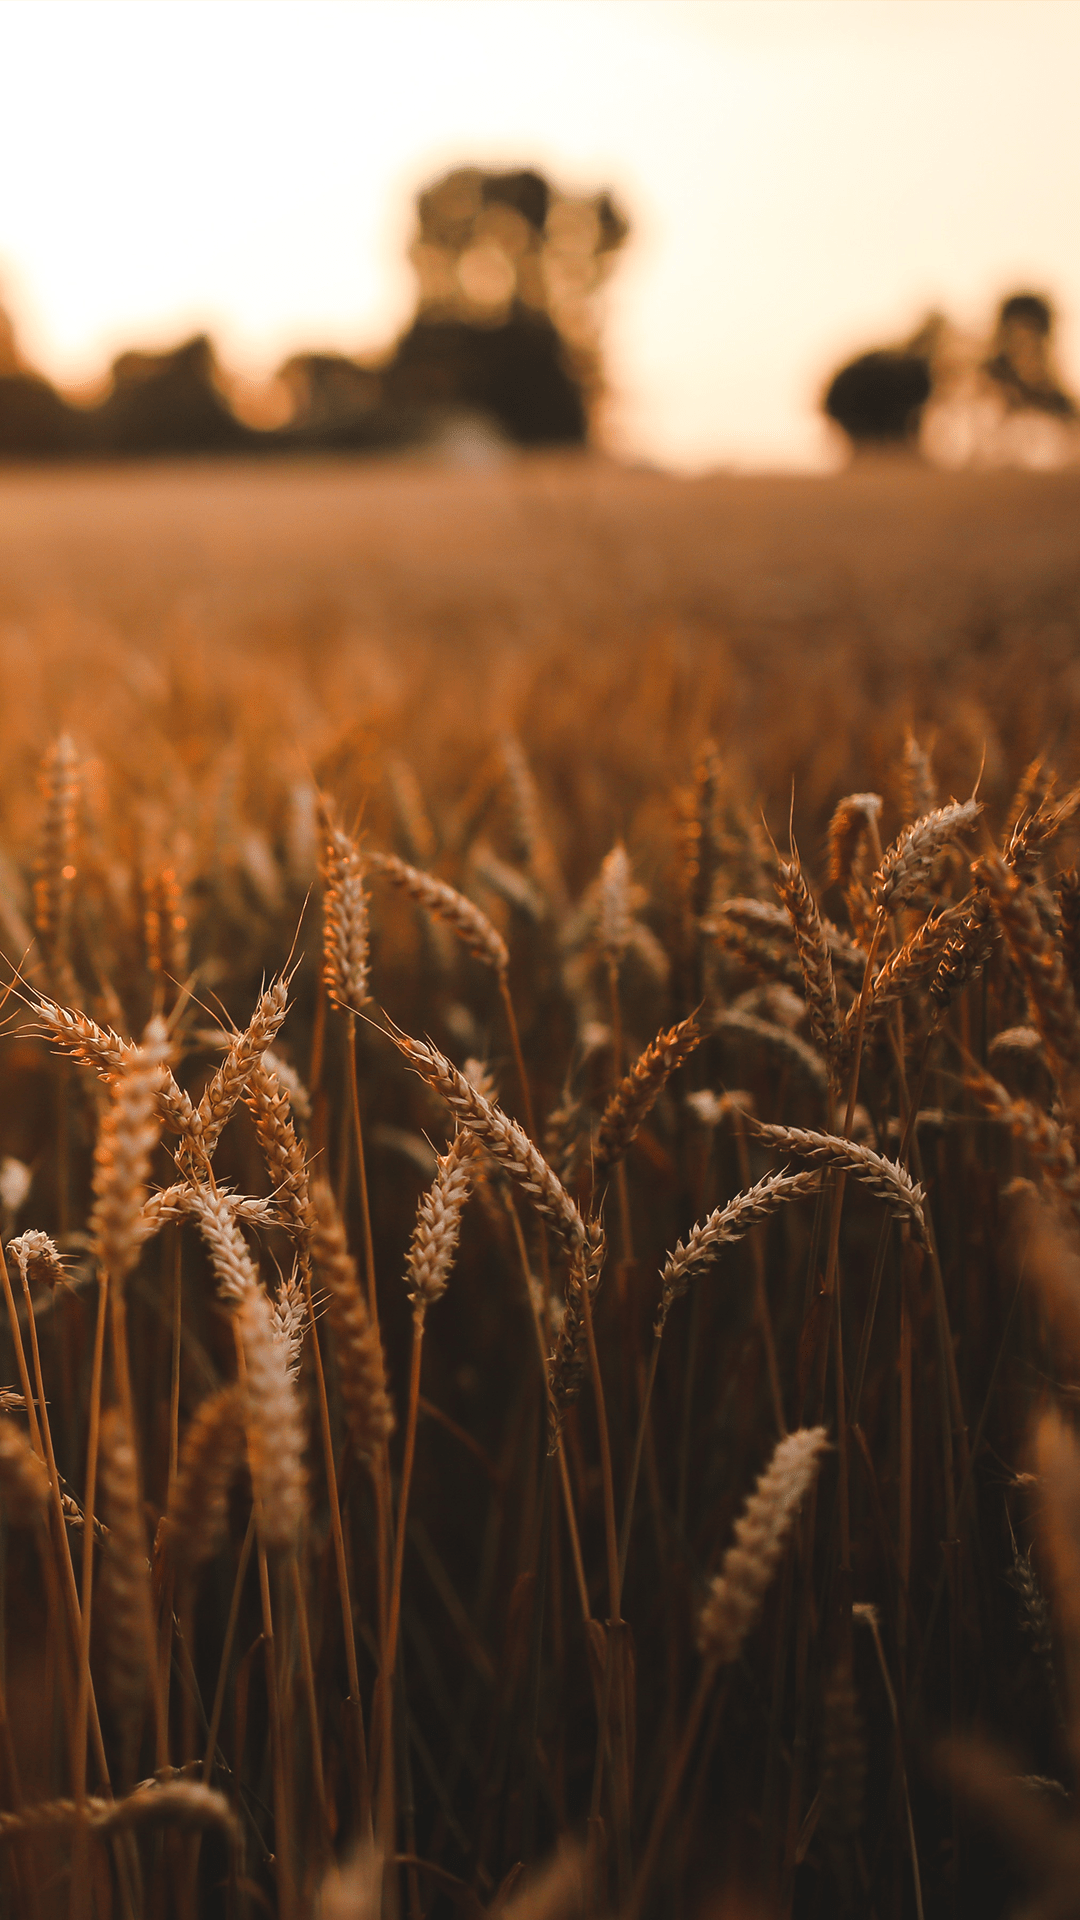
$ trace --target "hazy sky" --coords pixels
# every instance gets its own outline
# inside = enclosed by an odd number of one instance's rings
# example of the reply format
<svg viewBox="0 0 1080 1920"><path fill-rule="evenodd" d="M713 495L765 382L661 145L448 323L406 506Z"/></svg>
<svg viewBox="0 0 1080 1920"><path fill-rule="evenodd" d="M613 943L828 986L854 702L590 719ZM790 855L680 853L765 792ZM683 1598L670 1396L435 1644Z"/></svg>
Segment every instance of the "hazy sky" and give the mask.
<svg viewBox="0 0 1080 1920"><path fill-rule="evenodd" d="M678 464L817 464L825 447L815 401L839 355L901 337L933 302L981 330L1001 292L1024 283L1051 290L1061 307L1060 361L1080 386L1080 4L1075 0L0 0L0 288L28 352L56 379L87 380L122 346L165 344L198 327L214 333L227 360L257 374L300 345L369 351L385 346L412 311L412 278L404 259L416 186L452 163L538 164L565 186L614 186L637 230L609 293L610 434L620 450Z"/></svg>

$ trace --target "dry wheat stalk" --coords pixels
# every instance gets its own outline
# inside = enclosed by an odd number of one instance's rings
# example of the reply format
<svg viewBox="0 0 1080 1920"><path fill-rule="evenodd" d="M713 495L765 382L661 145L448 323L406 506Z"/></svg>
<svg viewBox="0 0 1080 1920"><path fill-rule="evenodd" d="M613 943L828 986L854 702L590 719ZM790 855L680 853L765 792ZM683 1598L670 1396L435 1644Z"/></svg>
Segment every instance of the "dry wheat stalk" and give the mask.
<svg viewBox="0 0 1080 1920"><path fill-rule="evenodd" d="M95 1156L94 1183L95 1204L90 1224L98 1262L119 1283L135 1263L141 1242L140 1220L153 1151L158 1141L160 1123L156 1106L162 1067L167 1064L169 1042L164 1020L155 1015L148 1024L143 1045L127 1054L114 1082L112 1102L100 1126Z"/></svg>
<svg viewBox="0 0 1080 1920"><path fill-rule="evenodd" d="M825 1427L798 1430L780 1442L735 1527L735 1535L699 1615L697 1635L699 1650L712 1665L730 1664L738 1656L754 1624L802 1502L816 1478L827 1439Z"/></svg>
<svg viewBox="0 0 1080 1920"><path fill-rule="evenodd" d="M246 1242L236 1224L233 1196L200 1183L189 1186L189 1208L207 1244L221 1297L241 1305L253 1295L263 1291L257 1270Z"/></svg>
<svg viewBox="0 0 1080 1920"><path fill-rule="evenodd" d="M597 1178L624 1158L644 1121L675 1071L688 1059L703 1037L695 1016L690 1016L655 1039L641 1054L613 1092L604 1110L597 1137L593 1176Z"/></svg>
<svg viewBox="0 0 1080 1920"><path fill-rule="evenodd" d="M817 1190L820 1178L816 1171L792 1174L782 1171L769 1175L722 1207L716 1209L703 1221L694 1226L685 1242L680 1241L669 1255L661 1274L661 1297L654 1332L660 1338L673 1302L685 1293L691 1282L715 1260L723 1246L735 1242L787 1203Z"/></svg>
<svg viewBox="0 0 1080 1920"><path fill-rule="evenodd" d="M38 994L32 1002L33 1010L42 1023L46 1033L55 1045L84 1064L92 1066L106 1083L113 1085L136 1050L134 1042L125 1041L111 1029L102 1028L87 1015ZM159 1068L159 1081L155 1096L162 1123L182 1137L197 1132L196 1110L188 1095L177 1084L166 1062Z"/></svg>
<svg viewBox="0 0 1080 1920"><path fill-rule="evenodd" d="M407 1261L405 1281L415 1318L422 1321L427 1309L445 1290L457 1248L462 1212L471 1188L476 1156L474 1137L463 1131L457 1134L448 1151L439 1158L435 1179L420 1201Z"/></svg>
<svg viewBox="0 0 1080 1920"><path fill-rule="evenodd" d="M859 845L871 822L879 819L883 802L879 794L868 792L848 795L839 801L830 820L827 837L829 884L846 888L849 883Z"/></svg>
<svg viewBox="0 0 1080 1920"><path fill-rule="evenodd" d="M519 741L511 735L504 735L499 745L511 806L510 810L515 842L515 855L524 861L533 879L559 918L566 908L566 888L555 850L544 826L543 812L535 779Z"/></svg>
<svg viewBox="0 0 1080 1920"><path fill-rule="evenodd" d="M324 887L323 920L323 981L331 1003L345 1011L362 1012L370 1001L368 907L364 884L364 861L356 842L337 822L325 801L321 809L323 840L322 872Z"/></svg>
<svg viewBox="0 0 1080 1920"><path fill-rule="evenodd" d="M831 958L824 934L819 911L808 886L797 854L793 852L791 860L779 862L777 887L790 918L801 968L813 1035L826 1054L835 1051L838 1039L839 1017L836 988Z"/></svg>
<svg viewBox="0 0 1080 1920"><path fill-rule="evenodd" d="M909 994L927 987L936 974L961 922L962 916L959 909L947 909L923 922L884 962L871 981L865 1004L865 1027L867 1031L894 1006ZM855 1002L846 1015L843 1029L845 1039L854 1036L860 1006Z"/></svg>
<svg viewBox="0 0 1080 1920"><path fill-rule="evenodd" d="M998 1081L973 1067L965 1077L965 1083L986 1110L1009 1127L1017 1138L1021 1139L1075 1212L1080 1213L1080 1169L1070 1137L1055 1121L1028 1101L1013 1097Z"/></svg>
<svg viewBox="0 0 1080 1920"><path fill-rule="evenodd" d="M957 836L971 827L983 811L981 804L973 798L962 803L952 802L925 815L904 829L885 855L871 882L871 895L877 912L893 912L905 903L928 876L937 857Z"/></svg>
<svg viewBox="0 0 1080 1920"><path fill-rule="evenodd" d="M44 1515L49 1493L49 1479L44 1463L30 1445L25 1435L12 1421L0 1415L0 1506L8 1524L28 1528Z"/></svg>
<svg viewBox="0 0 1080 1920"><path fill-rule="evenodd" d="M912 1181L905 1167L844 1136L751 1120L748 1124L759 1137L772 1141L780 1148L823 1165L830 1165L856 1178L882 1199L892 1212L908 1221L918 1240L925 1241L924 1189Z"/></svg>
<svg viewBox="0 0 1080 1920"><path fill-rule="evenodd" d="M629 943L633 918L630 862L624 846L620 841L604 858L600 870L597 900L597 925L600 950L610 965L617 967Z"/></svg>
<svg viewBox="0 0 1080 1920"><path fill-rule="evenodd" d="M41 767L41 785L46 808L34 885L34 908L35 930L48 967L58 977L68 964L68 941L76 833L76 818L79 788L78 759L73 740L65 733L48 749Z"/></svg>
<svg viewBox="0 0 1080 1920"><path fill-rule="evenodd" d="M510 962L505 941L480 908L450 885L390 854L374 853L369 857L371 866L450 928L471 953L504 975Z"/></svg>
<svg viewBox="0 0 1080 1920"><path fill-rule="evenodd" d="M243 1355L245 1380L244 1405L249 1460L261 1538L265 1548L291 1550L296 1546L304 1510L303 1454L305 1438L303 1413L297 1388L288 1371L283 1346L275 1336L274 1318L269 1298L260 1288L246 1295L236 1317Z"/></svg>
<svg viewBox="0 0 1080 1920"><path fill-rule="evenodd" d="M298 1266L295 1262L292 1271L280 1279L277 1293L271 1301L274 1335L282 1354L287 1374L295 1380L298 1375L302 1357L303 1341L309 1320L304 1282Z"/></svg>
<svg viewBox="0 0 1080 1920"><path fill-rule="evenodd" d="M959 992L982 972L998 934L986 888L978 888L972 896L966 911L962 913L957 931L948 941L928 990L938 1009L944 1012Z"/></svg>
<svg viewBox="0 0 1080 1920"><path fill-rule="evenodd" d="M238 1102L244 1095L252 1075L260 1065L263 1053L276 1037L288 1009L288 982L279 977L262 993L247 1029L234 1035L224 1059L213 1075L201 1097L198 1110L198 1140L207 1159L211 1156L223 1129Z"/></svg>
<svg viewBox="0 0 1080 1920"><path fill-rule="evenodd" d="M978 875L987 888L994 911L1001 923L1009 950L1027 991L1034 1022L1041 1033L1050 1067L1067 1098L1080 1072L1080 1013L1061 949L1044 929L1026 884L996 856L989 856L978 862Z"/></svg>
<svg viewBox="0 0 1080 1920"><path fill-rule="evenodd" d="M32 1284L44 1285L51 1290L66 1277L59 1251L50 1237L42 1231L30 1229L8 1242L7 1255L15 1261L22 1279Z"/></svg>
<svg viewBox="0 0 1080 1920"><path fill-rule="evenodd" d="M572 1255L598 1238L598 1231L592 1223L589 1228L560 1180L521 1127L474 1088L459 1070L431 1044L417 1041L402 1033L391 1033L394 1043L420 1076L443 1097L463 1127L481 1143L498 1163L528 1194L539 1212L550 1222Z"/></svg>
<svg viewBox="0 0 1080 1920"><path fill-rule="evenodd" d="M167 1536L170 1553L180 1569L190 1572L216 1553L225 1532L229 1488L243 1458L244 1438L243 1399L238 1386L233 1383L203 1401L187 1427L169 1506Z"/></svg>
<svg viewBox="0 0 1080 1920"><path fill-rule="evenodd" d="M319 1180L312 1189L316 1218L312 1250L315 1265L329 1296L329 1317L335 1337L335 1347L342 1394L354 1443L361 1456L374 1461L395 1427L394 1414L387 1387L385 1363L379 1335L373 1326L329 1183Z"/></svg>
<svg viewBox="0 0 1080 1920"><path fill-rule="evenodd" d="M254 1120L258 1139L273 1188L275 1206L283 1224L304 1250L308 1246L314 1222L309 1189L309 1177L306 1151L296 1134L291 1118L289 1096L272 1070L260 1059L250 1070L244 1098Z"/></svg>
<svg viewBox="0 0 1080 1920"><path fill-rule="evenodd" d="M929 752L923 748L913 733L909 731L906 736L902 767L902 806L905 820L912 822L933 812L937 803L937 791Z"/></svg>
<svg viewBox="0 0 1080 1920"><path fill-rule="evenodd" d="M157 870L146 884L145 893L144 926L147 960L150 971L161 982L182 980L187 971L188 961L187 918L183 911L182 892L175 869L169 865Z"/></svg>
<svg viewBox="0 0 1080 1920"><path fill-rule="evenodd" d="M102 1416L100 1443L100 1499L102 1519L107 1530L95 1607L104 1634L106 1689L121 1732L125 1775L130 1776L139 1744L151 1670L152 1629L147 1544L140 1499L138 1465L133 1441L119 1408L111 1408Z"/></svg>
<svg viewBox="0 0 1080 1920"><path fill-rule="evenodd" d="M197 1215L201 1204L199 1194L212 1190L196 1182L183 1182L149 1194L140 1212L139 1235L144 1240L151 1238L165 1225L183 1217ZM233 1220L241 1220L256 1226L272 1227L281 1223L273 1200L237 1194L218 1184L214 1190L220 1200L226 1203Z"/></svg>

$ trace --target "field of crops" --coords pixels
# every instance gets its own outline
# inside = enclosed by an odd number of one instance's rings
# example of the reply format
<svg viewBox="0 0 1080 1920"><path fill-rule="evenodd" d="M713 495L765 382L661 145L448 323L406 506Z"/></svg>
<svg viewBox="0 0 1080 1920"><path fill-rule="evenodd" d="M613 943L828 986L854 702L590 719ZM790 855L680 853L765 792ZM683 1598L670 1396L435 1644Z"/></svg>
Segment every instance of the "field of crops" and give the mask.
<svg viewBox="0 0 1080 1920"><path fill-rule="evenodd" d="M0 1488L0 1905L13 1916L519 1920L1075 1914L1080 1856L1080 1443L1074 1424L1080 1350L1080 875L1080 475L936 475L900 463L826 479L678 478L548 458L460 471L412 463L0 473L0 945L9 982L0 1047L0 1225L5 1253Z"/></svg>

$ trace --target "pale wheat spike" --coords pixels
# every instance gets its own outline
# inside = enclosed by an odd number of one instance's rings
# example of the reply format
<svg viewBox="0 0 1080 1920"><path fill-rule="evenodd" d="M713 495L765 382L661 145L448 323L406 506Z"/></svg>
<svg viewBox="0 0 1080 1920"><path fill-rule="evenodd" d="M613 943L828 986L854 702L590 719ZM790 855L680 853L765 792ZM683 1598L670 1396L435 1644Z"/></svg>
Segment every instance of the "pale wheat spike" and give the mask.
<svg viewBox="0 0 1080 1920"><path fill-rule="evenodd" d="M475 1158L475 1143L472 1135L462 1130L456 1136L447 1152L439 1158L435 1179L419 1203L417 1218L409 1250L405 1278L407 1291L416 1318L422 1321L427 1309L445 1291L458 1244L462 1213L471 1188Z"/></svg>
<svg viewBox="0 0 1080 1920"><path fill-rule="evenodd" d="M90 1821L95 1831L102 1834L163 1824L194 1830L215 1827L226 1833L234 1845L240 1840L240 1829L227 1799L221 1792L193 1780L173 1779L141 1785L119 1800L100 1802L101 1811Z"/></svg>
<svg viewBox="0 0 1080 1920"><path fill-rule="evenodd" d="M295 1380L298 1375L302 1357L303 1341L308 1324L308 1314L304 1284L299 1267L295 1262L292 1271L280 1279L277 1293L272 1300L272 1312L275 1338L283 1355L286 1371L290 1378Z"/></svg>
<svg viewBox="0 0 1080 1920"><path fill-rule="evenodd" d="M932 813L937 803L937 790L929 751L922 746L910 729L906 735L902 769L902 803L905 821L911 822Z"/></svg>
<svg viewBox="0 0 1080 1920"><path fill-rule="evenodd" d="M859 846L872 821L876 822L882 810L882 797L874 792L848 794L839 801L830 820L827 837L829 884L846 888L850 880Z"/></svg>
<svg viewBox="0 0 1080 1920"><path fill-rule="evenodd" d="M44 1514L49 1492L49 1481L44 1463L31 1447L24 1433L12 1421L0 1416L0 1508L9 1524L19 1527L30 1527Z"/></svg>
<svg viewBox="0 0 1080 1920"><path fill-rule="evenodd" d="M188 1573L215 1554L225 1533L229 1488L242 1460L244 1443L243 1399L237 1384L223 1388L202 1402L187 1428L169 1506L167 1532L169 1550L178 1567Z"/></svg>
<svg viewBox="0 0 1080 1920"><path fill-rule="evenodd" d="M50 1237L42 1231L30 1229L8 1242L7 1255L15 1261L22 1279L32 1284L42 1285L51 1290L66 1278L59 1251Z"/></svg>
<svg viewBox="0 0 1080 1920"><path fill-rule="evenodd" d="M46 961L52 973L60 975L67 963L70 910L74 863L78 793L78 759L73 740L65 733L50 747L42 763L40 782L46 806L34 885L35 929Z"/></svg>
<svg viewBox="0 0 1080 1920"><path fill-rule="evenodd" d="M449 927L466 948L500 974L505 974L509 964L509 953L502 936L479 907L449 884L393 855L375 852L370 857L370 866Z"/></svg>
<svg viewBox="0 0 1080 1920"><path fill-rule="evenodd" d="M317 1220L313 1240L313 1261L329 1296L329 1311L343 1399L354 1443L361 1456L373 1462L396 1424L387 1387L382 1347L358 1281L355 1264L348 1250L344 1231L329 1184L319 1180L312 1191Z"/></svg>
<svg viewBox="0 0 1080 1920"><path fill-rule="evenodd" d="M758 1137L772 1141L779 1147L822 1165L830 1165L856 1178L884 1201L891 1211L907 1220L918 1240L924 1243L926 1236L923 1188L912 1181L905 1167L844 1136L751 1120L747 1123Z"/></svg>
<svg viewBox="0 0 1080 1920"><path fill-rule="evenodd" d="M346 1012L362 1012L370 1002L368 904L364 884L364 860L355 841L336 821L328 803L323 803L321 814L323 834L323 981L332 1003Z"/></svg>
<svg viewBox="0 0 1080 1920"><path fill-rule="evenodd" d="M288 1009L288 985L280 978L262 993L247 1029L233 1037L227 1053L208 1084L199 1102L200 1144L207 1158L212 1154L220 1134L237 1103L243 1096L253 1073L260 1063L262 1055L276 1037Z"/></svg>
<svg viewBox="0 0 1080 1920"><path fill-rule="evenodd" d="M155 872L145 885L144 928L149 970L165 988L175 991L175 983L186 975L188 964L187 918L183 910L182 890L174 867L166 865Z"/></svg>
<svg viewBox="0 0 1080 1920"><path fill-rule="evenodd" d="M130 1777L139 1743L147 1698L153 1644L146 1532L142 1518L137 1457L131 1436L120 1409L112 1408L102 1416L100 1442L100 1499L102 1519L107 1531L101 1562L100 1584L95 1596L95 1619L100 1619L105 1645L106 1691L120 1728L124 1777Z"/></svg>
<svg viewBox="0 0 1080 1920"><path fill-rule="evenodd" d="M631 867L625 847L620 841L605 857L600 868L598 899L598 932L600 949L610 965L617 967L630 941L632 925Z"/></svg>
<svg viewBox="0 0 1080 1920"><path fill-rule="evenodd" d="M660 1096L672 1075L691 1055L704 1036L693 1015L662 1033L643 1051L610 1097L601 1119L593 1168L598 1177L624 1158L644 1121Z"/></svg>
<svg viewBox="0 0 1080 1920"><path fill-rule="evenodd" d="M197 1222L210 1253L220 1295L231 1302L243 1304L253 1295L263 1293L258 1273L247 1244L237 1226L232 1197L223 1191L194 1183L188 1190L190 1210Z"/></svg>
<svg viewBox="0 0 1080 1920"><path fill-rule="evenodd" d="M245 1383L244 1400L249 1462L256 1502L257 1522L265 1548L295 1550L304 1511L304 1420L298 1389L288 1374L284 1349L276 1337L271 1303L262 1289L249 1293L238 1310L237 1321L244 1359Z"/></svg>
<svg viewBox="0 0 1080 1920"><path fill-rule="evenodd" d="M314 1215L310 1197L307 1153L292 1124L289 1096L272 1070L261 1060L251 1069L244 1098L254 1120L257 1135L274 1193L275 1207L286 1229L306 1253L314 1223Z"/></svg>
<svg viewBox="0 0 1080 1920"><path fill-rule="evenodd" d="M1075 1093L1080 1072L1080 1013L1060 946L1044 929L1028 887L998 856L987 856L977 863L977 876L985 885L1028 996L1034 1022L1042 1036L1050 1066L1066 1098Z"/></svg>
<svg viewBox="0 0 1080 1920"><path fill-rule="evenodd" d="M807 883L797 853L790 860L779 862L777 887L791 920L814 1037L826 1053L834 1052L837 1044L839 1021L837 995L832 963L818 908Z"/></svg>
<svg viewBox="0 0 1080 1920"><path fill-rule="evenodd" d="M727 1665L737 1658L754 1625L800 1507L815 1480L828 1436L824 1427L797 1430L779 1443L734 1529L734 1539L711 1586L698 1620L697 1640L700 1651L711 1664Z"/></svg>
<svg viewBox="0 0 1080 1920"><path fill-rule="evenodd" d="M908 995L927 987L936 975L948 949L962 923L964 915L960 908L946 910L928 919L886 959L871 981L863 1008L864 1030L868 1031L892 1008ZM860 1005L856 1000L845 1017L842 1033L845 1040L853 1037L860 1016Z"/></svg>
<svg viewBox="0 0 1080 1920"><path fill-rule="evenodd" d="M162 1068L167 1064L169 1041L164 1021L157 1015L148 1023L143 1045L127 1055L113 1085L113 1100L100 1126L95 1158L94 1183L95 1204L90 1224L97 1259L115 1282L122 1281L137 1259L141 1242L140 1221L152 1156L160 1131L157 1103Z"/></svg>
<svg viewBox="0 0 1080 1920"><path fill-rule="evenodd" d="M196 1216L201 1205L200 1194L212 1191L198 1183L183 1182L149 1194L140 1212L139 1234L142 1241L152 1238L167 1224L184 1217ZM255 1226L276 1226L281 1224L275 1203L272 1199L239 1195L220 1184L214 1190L219 1198L227 1204L229 1213L234 1221L240 1220Z"/></svg>
<svg viewBox="0 0 1080 1920"><path fill-rule="evenodd" d="M783 1171L769 1175L722 1207L718 1208L693 1228L685 1243L680 1241L668 1257L661 1275L661 1298L654 1332L660 1337L674 1301L686 1292L691 1282L714 1262L722 1247L737 1241L783 1206L819 1189L820 1177L816 1171L793 1174Z"/></svg>
<svg viewBox="0 0 1080 1920"><path fill-rule="evenodd" d="M136 1050L135 1043L123 1039L112 1030L102 1028L87 1015L38 994L31 1005L48 1036L57 1047L86 1065L92 1066L107 1084L113 1085ZM196 1110L188 1095L176 1083L168 1063L160 1066L156 1100L163 1124L182 1137L197 1133L198 1125Z"/></svg>
<svg viewBox="0 0 1080 1920"><path fill-rule="evenodd" d="M927 814L904 829L886 853L870 884L873 903L879 913L896 911L916 891L930 872L934 862L943 849L974 824L983 811L982 804L973 798L963 802L951 802Z"/></svg>
<svg viewBox="0 0 1080 1920"><path fill-rule="evenodd" d="M503 1111L483 1097L451 1062L434 1047L399 1033L390 1034L395 1044L419 1075L443 1097L463 1127L483 1145L502 1168L523 1187L536 1207L551 1223L572 1254L597 1236L588 1229L575 1203L524 1130Z"/></svg>

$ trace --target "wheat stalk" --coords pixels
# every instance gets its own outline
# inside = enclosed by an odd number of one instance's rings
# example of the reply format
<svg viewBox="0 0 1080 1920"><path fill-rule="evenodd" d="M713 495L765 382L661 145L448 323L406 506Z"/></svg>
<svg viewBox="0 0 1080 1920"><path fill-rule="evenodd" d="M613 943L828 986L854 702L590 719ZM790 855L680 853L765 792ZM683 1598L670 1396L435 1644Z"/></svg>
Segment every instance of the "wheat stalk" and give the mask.
<svg viewBox="0 0 1080 1920"><path fill-rule="evenodd" d="M734 1529L734 1539L711 1586L698 1618L697 1639L700 1651L711 1665L728 1665L737 1658L755 1622L801 1504L816 1479L828 1437L824 1426L797 1430L779 1443Z"/></svg>

